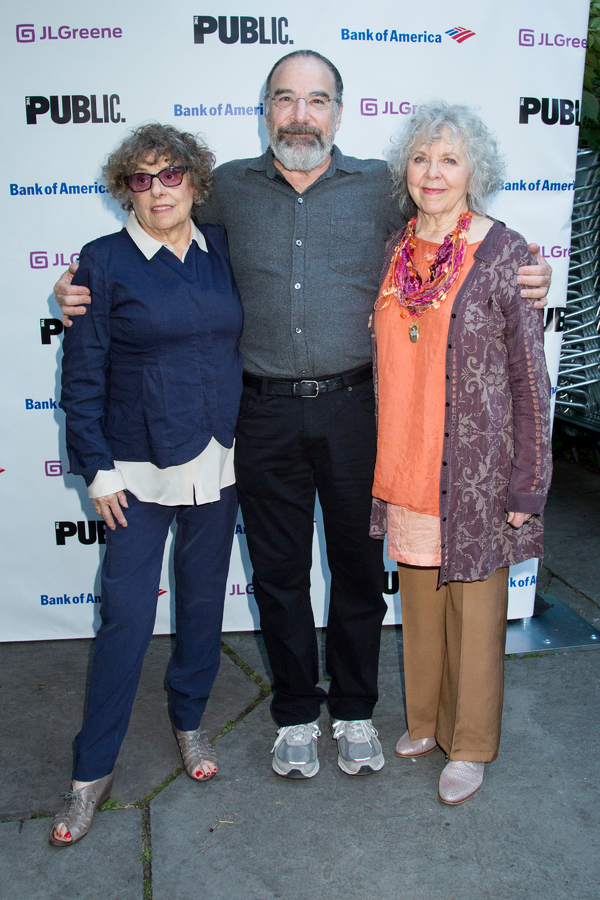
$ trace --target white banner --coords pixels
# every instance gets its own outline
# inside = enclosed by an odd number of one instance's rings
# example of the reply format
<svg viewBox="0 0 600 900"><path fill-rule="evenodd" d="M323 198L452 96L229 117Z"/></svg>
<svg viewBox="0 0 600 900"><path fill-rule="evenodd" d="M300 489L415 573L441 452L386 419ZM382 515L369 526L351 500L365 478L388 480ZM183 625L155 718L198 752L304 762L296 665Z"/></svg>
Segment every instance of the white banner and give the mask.
<svg viewBox="0 0 600 900"><path fill-rule="evenodd" d="M344 114L338 142L344 153L362 157L382 157L392 135L418 104L437 97L476 106L499 139L507 161L507 181L491 212L539 244L554 268L550 307L565 304L579 111L588 13L588 1L533 0L525 6L518 1L463 0L457 13L440 0L431 0L427 7L376 0L369 4L306 0L302 5L279 2L194 2L126 4L112 0L81 2L30 0L25 7L5 4L1 14L2 57L8 77L2 96L6 168L0 183L5 213L2 247L5 323L2 333L0 413L4 427L0 450L0 494L2 501L0 641L90 637L98 621L100 560L105 536L80 478L69 474L64 438L64 414L58 405L62 324L50 291L55 280L85 242L120 228L125 215L106 194L99 175L102 160L131 127L153 119L203 134L220 161L258 155L267 147L261 102L266 73L280 56L295 49L312 48L329 57L339 68L345 81ZM258 615L251 593L251 572L241 520L232 557L224 630L257 629ZM511 572L510 617L531 615L537 563L533 560ZM322 528L316 527L313 587L316 622L324 625L327 579ZM557 379L561 318L551 307L547 317L547 352L553 390ZM158 634L171 631L171 578L167 552L156 626ZM400 619L394 564L388 560L388 624Z"/></svg>

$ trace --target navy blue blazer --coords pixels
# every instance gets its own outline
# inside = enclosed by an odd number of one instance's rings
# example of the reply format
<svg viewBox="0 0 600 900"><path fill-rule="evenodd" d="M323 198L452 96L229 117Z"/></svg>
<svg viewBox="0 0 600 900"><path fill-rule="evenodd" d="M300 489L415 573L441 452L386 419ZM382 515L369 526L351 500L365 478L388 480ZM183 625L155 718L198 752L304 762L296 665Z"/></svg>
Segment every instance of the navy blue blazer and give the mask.
<svg viewBox="0 0 600 900"><path fill-rule="evenodd" d="M72 283L87 285L93 299L84 316L76 317L64 336L62 376L62 405L66 412L67 447L72 471L83 476L89 486L99 470L113 469L115 459L153 462L159 469L181 464L196 458L213 437L226 448L232 447L242 385L242 363L238 348L242 324L241 302L230 267L226 233L220 225L199 225L207 241L208 254L192 242L183 262L164 246L148 261L125 230L89 242L81 251L79 269Z"/></svg>

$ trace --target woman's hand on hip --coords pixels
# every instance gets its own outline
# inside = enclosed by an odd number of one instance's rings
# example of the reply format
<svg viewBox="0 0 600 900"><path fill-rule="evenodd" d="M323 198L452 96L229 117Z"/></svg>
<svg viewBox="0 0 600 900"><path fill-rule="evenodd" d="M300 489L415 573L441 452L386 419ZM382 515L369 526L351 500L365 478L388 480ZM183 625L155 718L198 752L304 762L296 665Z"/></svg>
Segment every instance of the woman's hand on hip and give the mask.
<svg viewBox="0 0 600 900"><path fill-rule="evenodd" d="M517 512L507 512L507 523L516 529L520 528L526 521L530 519L532 514L523 513Z"/></svg>
<svg viewBox="0 0 600 900"><path fill-rule="evenodd" d="M116 530L115 518L117 523L124 527L128 525L121 508L129 508L124 491L117 492L93 499L94 508L98 514L102 516L108 527L112 530Z"/></svg>

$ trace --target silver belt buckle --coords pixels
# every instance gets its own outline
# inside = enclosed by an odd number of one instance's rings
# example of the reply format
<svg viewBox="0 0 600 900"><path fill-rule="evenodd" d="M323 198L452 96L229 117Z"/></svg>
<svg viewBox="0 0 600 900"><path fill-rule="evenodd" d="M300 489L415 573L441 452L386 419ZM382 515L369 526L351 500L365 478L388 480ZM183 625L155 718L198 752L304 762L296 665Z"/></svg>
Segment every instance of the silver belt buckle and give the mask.
<svg viewBox="0 0 600 900"><path fill-rule="evenodd" d="M316 398L319 394L319 385L317 380L304 380L300 382L302 385L307 384L311 384L315 386L316 393L312 394L303 394L301 395L303 399L312 399Z"/></svg>

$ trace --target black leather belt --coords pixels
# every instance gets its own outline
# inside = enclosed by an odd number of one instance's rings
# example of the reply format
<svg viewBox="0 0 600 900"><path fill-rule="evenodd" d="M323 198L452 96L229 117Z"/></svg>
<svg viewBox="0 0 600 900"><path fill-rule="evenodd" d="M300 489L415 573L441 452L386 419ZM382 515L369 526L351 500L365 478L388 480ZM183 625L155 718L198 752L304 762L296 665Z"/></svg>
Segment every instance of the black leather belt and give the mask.
<svg viewBox="0 0 600 900"><path fill-rule="evenodd" d="M320 394L332 392L364 382L372 378L372 365L367 365L358 369L323 379L309 379L290 381L258 376L247 372L243 372L243 384L257 391L258 395L315 398Z"/></svg>

